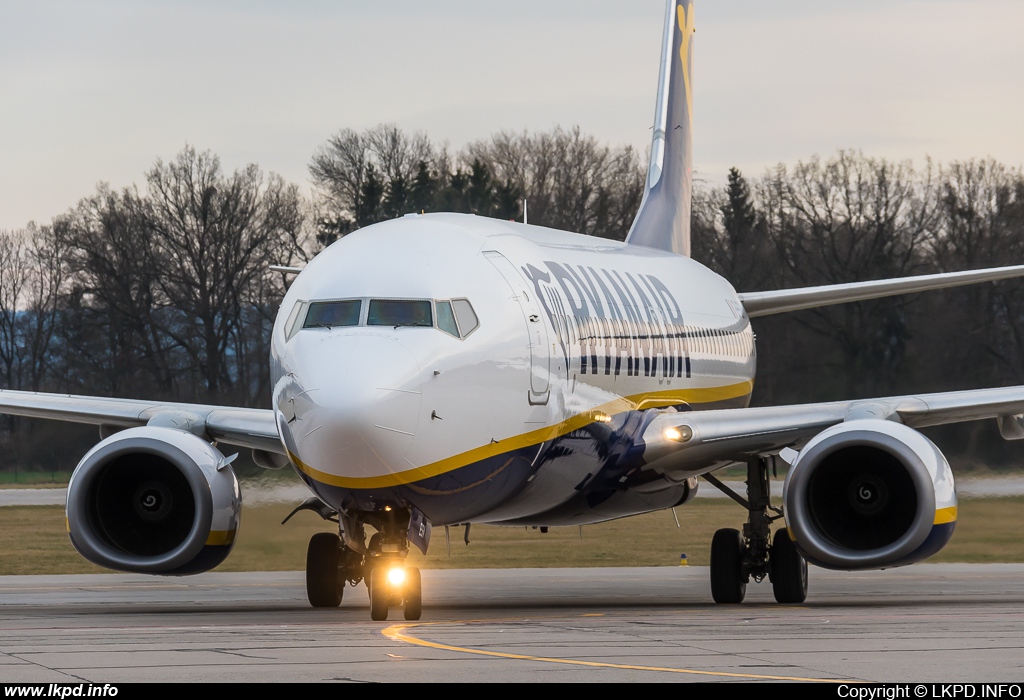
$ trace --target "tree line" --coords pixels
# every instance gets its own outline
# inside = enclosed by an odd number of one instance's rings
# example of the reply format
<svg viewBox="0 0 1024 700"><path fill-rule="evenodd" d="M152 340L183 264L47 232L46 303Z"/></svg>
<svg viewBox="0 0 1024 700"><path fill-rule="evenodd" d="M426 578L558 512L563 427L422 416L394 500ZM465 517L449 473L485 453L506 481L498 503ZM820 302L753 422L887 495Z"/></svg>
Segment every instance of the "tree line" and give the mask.
<svg viewBox="0 0 1024 700"><path fill-rule="evenodd" d="M530 223L619 240L624 238L642 198L646 163L634 149L610 147L576 129L497 134L454 151L421 135L384 125L362 131L343 129L316 150L309 165L312 195L253 164L227 174L214 154L186 147L170 161L157 160L140 184L117 191L104 185L47 224L0 231L0 382L5 388L259 406L269 405L269 331L288 280L268 266L300 264L353 230L411 212L453 211L522 221L525 200ZM844 150L826 159L814 158L749 178L733 168L724 188L696 180L692 223L693 255L744 291L838 283L1024 262L1024 174L992 159L914 166ZM760 369L753 401L763 405L1024 383L1024 284L1010 281L806 311L756 320ZM14 462L72 466L77 459L39 423L8 419L4 442ZM972 425L937 432L947 449L972 451L990 464L1010 460L1014 449L993 438L992 426Z"/></svg>

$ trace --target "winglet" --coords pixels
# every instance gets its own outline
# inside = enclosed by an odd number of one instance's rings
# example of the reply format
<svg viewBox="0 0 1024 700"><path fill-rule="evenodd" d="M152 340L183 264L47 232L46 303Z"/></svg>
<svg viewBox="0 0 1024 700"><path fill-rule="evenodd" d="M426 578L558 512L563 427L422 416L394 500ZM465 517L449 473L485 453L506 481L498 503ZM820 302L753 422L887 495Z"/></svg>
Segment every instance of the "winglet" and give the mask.
<svg viewBox="0 0 1024 700"><path fill-rule="evenodd" d="M691 184L692 176L692 57L694 26L693 0L668 0L651 152L644 197L627 239L627 243L665 250L688 256L690 252Z"/></svg>

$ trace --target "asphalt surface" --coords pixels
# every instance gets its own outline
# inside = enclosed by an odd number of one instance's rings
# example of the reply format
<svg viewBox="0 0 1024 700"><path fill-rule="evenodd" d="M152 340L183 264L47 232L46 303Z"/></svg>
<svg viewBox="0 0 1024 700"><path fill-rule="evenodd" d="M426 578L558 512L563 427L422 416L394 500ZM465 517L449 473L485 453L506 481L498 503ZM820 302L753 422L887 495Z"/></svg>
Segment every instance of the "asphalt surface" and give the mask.
<svg viewBox="0 0 1024 700"><path fill-rule="evenodd" d="M7 682L221 681L226 682L320 681L493 682L511 681L726 682L781 679L908 682L1020 682L1024 676L1024 565L920 565L884 572L842 573L811 569L811 594L804 606L775 605L769 584L750 585L744 605L718 607L711 602L706 569L697 567L423 571L424 612L419 623L404 622L401 609L392 609L389 623L370 622L365 588L348 588L341 608L313 610L307 605L302 573L214 573L170 579L133 575L0 577L0 679Z"/></svg>

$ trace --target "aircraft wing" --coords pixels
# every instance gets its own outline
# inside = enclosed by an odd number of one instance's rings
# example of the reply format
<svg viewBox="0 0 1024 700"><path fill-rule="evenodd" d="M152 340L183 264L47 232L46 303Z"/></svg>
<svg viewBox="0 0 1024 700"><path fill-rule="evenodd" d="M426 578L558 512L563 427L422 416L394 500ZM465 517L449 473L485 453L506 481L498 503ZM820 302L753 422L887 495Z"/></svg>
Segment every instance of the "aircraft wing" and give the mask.
<svg viewBox="0 0 1024 700"><path fill-rule="evenodd" d="M892 420L914 428L988 418L998 418L1001 433L1005 439L1023 439L1024 433L1024 386L809 404L675 413L666 413L654 420L644 431L645 459L661 472L679 469L710 471L733 461L744 461L750 456L772 454L788 447L796 447L826 428L848 420L867 419Z"/></svg>
<svg viewBox="0 0 1024 700"><path fill-rule="evenodd" d="M883 297L1013 278L1024 276L1024 265L1012 266L860 282L760 292L739 293L738 296L750 318Z"/></svg>
<svg viewBox="0 0 1024 700"><path fill-rule="evenodd" d="M195 404L163 402L2 390L0 394L0 414L5 414L89 424L116 429L150 425L179 428L220 442L281 454L285 453L279 438L273 410Z"/></svg>

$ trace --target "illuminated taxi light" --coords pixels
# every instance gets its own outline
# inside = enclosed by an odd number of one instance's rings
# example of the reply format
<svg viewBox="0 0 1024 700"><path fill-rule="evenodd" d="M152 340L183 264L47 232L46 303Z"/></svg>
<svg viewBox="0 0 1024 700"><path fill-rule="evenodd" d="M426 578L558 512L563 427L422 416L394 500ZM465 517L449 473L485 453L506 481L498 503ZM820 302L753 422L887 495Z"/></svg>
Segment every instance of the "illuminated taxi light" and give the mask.
<svg viewBox="0 0 1024 700"><path fill-rule="evenodd" d="M596 422L607 423L611 421L611 416L606 413L600 411L596 411L593 416L593 417Z"/></svg>
<svg viewBox="0 0 1024 700"><path fill-rule="evenodd" d="M688 426L685 425L681 426L670 426L663 431L663 435L666 440L677 442L688 442L693 436L693 430Z"/></svg>
<svg viewBox="0 0 1024 700"><path fill-rule="evenodd" d="M401 586L405 581L406 577L406 573L404 569L400 567L396 567L389 570L387 574L387 581L393 586Z"/></svg>

